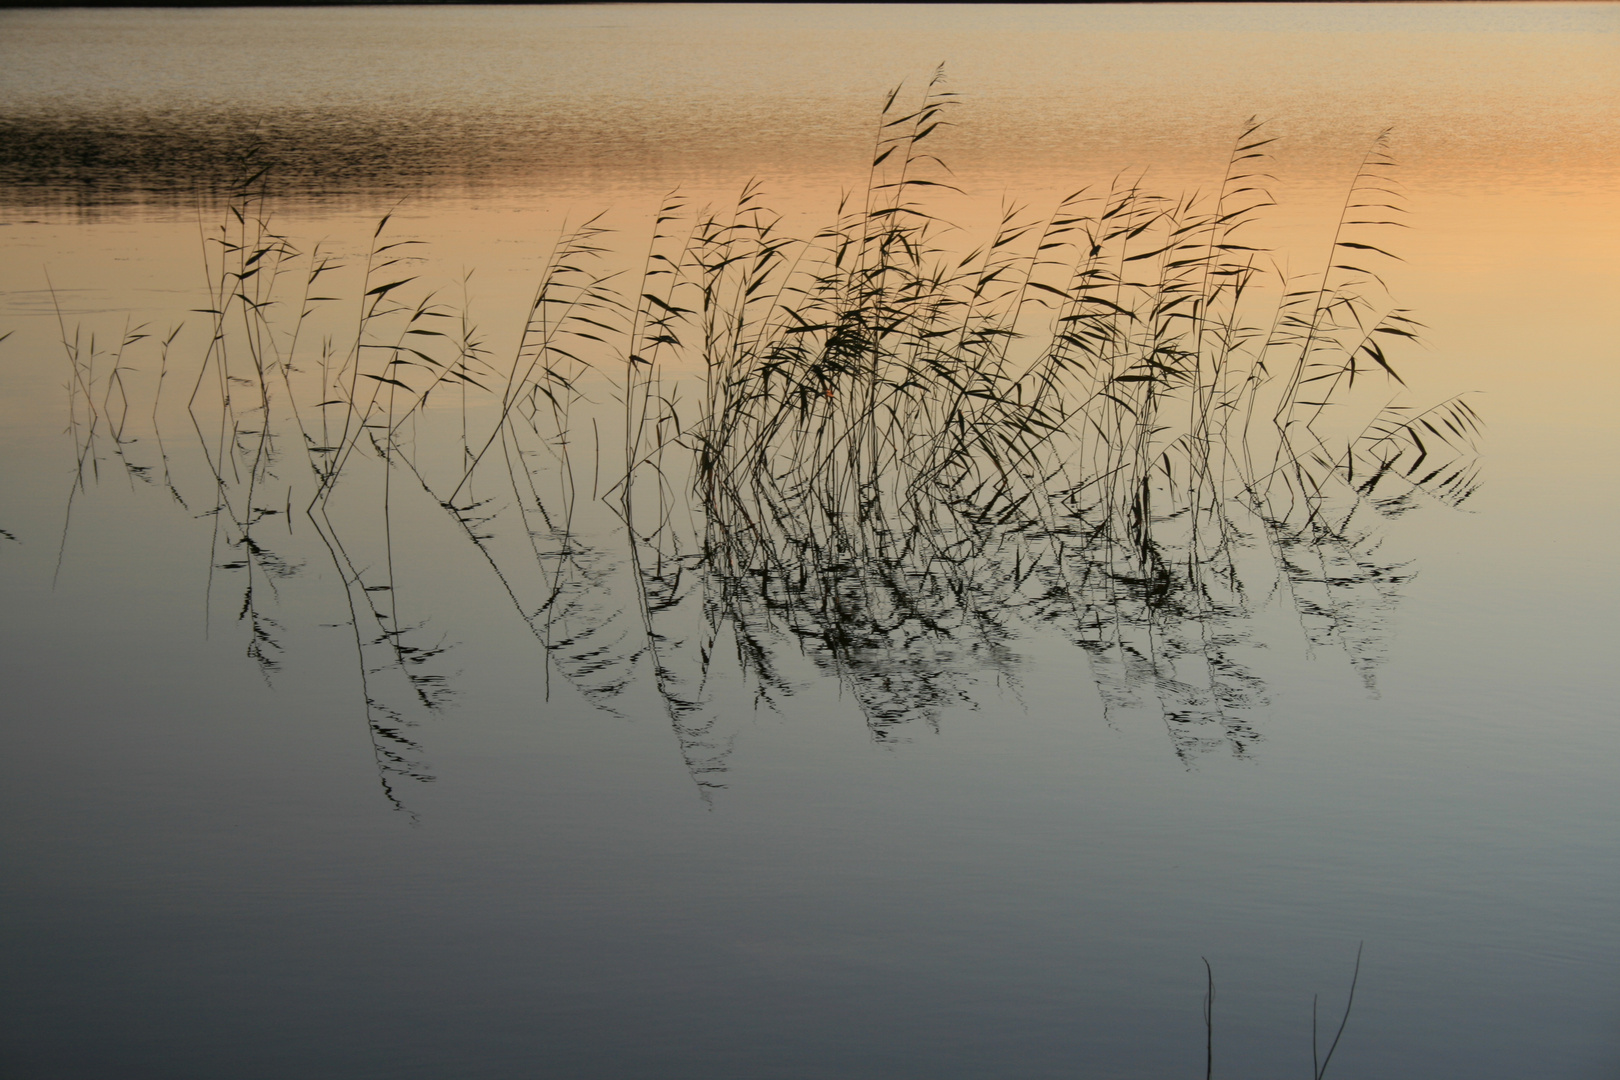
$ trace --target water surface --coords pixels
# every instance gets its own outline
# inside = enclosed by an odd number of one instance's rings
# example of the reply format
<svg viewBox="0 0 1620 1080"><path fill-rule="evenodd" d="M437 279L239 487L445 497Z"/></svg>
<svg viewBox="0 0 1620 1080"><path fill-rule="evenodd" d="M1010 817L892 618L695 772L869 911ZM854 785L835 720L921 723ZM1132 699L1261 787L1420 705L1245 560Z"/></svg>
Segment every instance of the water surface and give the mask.
<svg viewBox="0 0 1620 1080"><path fill-rule="evenodd" d="M19 1076L1151 1077L1200 1074L1206 957L1213 971L1215 1075L1292 1076L1310 1070L1312 998L1334 1030L1362 947L1355 1002L1329 1076L1611 1077L1620 1068L1612 559L1615 476L1615 13L1598 5L1206 8L634 8L5 12L0 305L0 552L6 689L6 1072ZM935 242L961 256L989 242L1006 205L1040 219L1077 188L1214 193L1247 119L1265 119L1273 196L1246 239L1298 275L1321 272L1356 168L1385 128L1409 228L1391 232L1380 302L1424 322L1423 343L1389 342L1404 387L1372 366L1320 422L1325 441L1351 438L1386 402L1421 410L1463 394L1483 425L1452 448L1467 483L1348 485L1304 511L1243 512L1213 478L1192 512L1157 495L1151 558L1055 528L1091 495L985 525L802 502L755 547L715 545L755 503L693 496L693 458L676 444L640 465L626 525L624 376L589 342L564 441L543 397L503 423L499 388L446 384L402 427L366 432L315 393L345 360L367 289L411 277L367 343L415 342L440 363L471 339L505 372L557 238L604 212L600 274L639 275L661 201L677 190L676 231L753 180L792 236L831 226L845 192L863 193L885 94L920 95L941 61L960 103L926 145L955 172L928 203L959 227ZM221 274L255 214L293 250L263 337L239 304L216 326ZM703 411L697 352L670 354L659 386L687 434ZM316 243L333 258L289 376L278 374ZM398 239L398 275L361 276L369 249ZM339 483L320 496L325 445L351 446ZM1094 478L1104 438L1066 458L1077 482ZM1190 527L1218 503L1229 548ZM451 319L405 322L431 291Z"/></svg>

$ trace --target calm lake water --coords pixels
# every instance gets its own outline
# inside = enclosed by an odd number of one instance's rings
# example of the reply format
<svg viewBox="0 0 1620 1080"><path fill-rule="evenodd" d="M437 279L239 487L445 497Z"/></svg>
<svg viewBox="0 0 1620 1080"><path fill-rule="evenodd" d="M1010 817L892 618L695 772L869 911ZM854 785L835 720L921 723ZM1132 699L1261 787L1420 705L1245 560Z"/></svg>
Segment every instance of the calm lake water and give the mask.
<svg viewBox="0 0 1620 1080"><path fill-rule="evenodd" d="M3 1066L8 1077L1168 1078L1312 1076L1351 1005L1328 1077L1620 1077L1620 682L1614 662L1620 367L1620 10L1608 5L412 8L0 11L0 663L5 689Z"/></svg>

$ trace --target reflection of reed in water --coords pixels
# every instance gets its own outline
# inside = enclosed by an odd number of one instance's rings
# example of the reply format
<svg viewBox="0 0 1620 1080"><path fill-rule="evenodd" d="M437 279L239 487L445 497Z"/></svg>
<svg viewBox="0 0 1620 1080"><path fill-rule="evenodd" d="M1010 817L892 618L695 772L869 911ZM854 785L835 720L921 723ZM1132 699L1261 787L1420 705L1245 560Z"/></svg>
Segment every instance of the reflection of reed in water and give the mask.
<svg viewBox="0 0 1620 1080"><path fill-rule="evenodd" d="M404 616L394 557L396 506L427 495L489 568L555 674L598 706L631 714L661 709L699 789L718 786L729 746L712 692L722 656L733 656L759 704L776 705L819 677L836 678L882 741L1016 683L1023 642L1058 634L1082 652L1109 716L1159 715L1184 759L1219 746L1243 755L1259 736L1250 717L1265 700L1253 614L1285 602L1314 646L1342 648L1371 690L1381 653L1381 619L1404 575L1377 555L1378 523L1429 497L1455 506L1472 494L1478 418L1462 398L1417 412L1382 397L1398 377L1387 348L1415 337L1418 324L1385 302L1378 266L1401 213L1382 136L1353 178L1322 274L1283 276L1247 237L1269 200L1260 126L1242 130L1221 183L1209 197L1163 198L1129 181L1071 195L1044 217L1010 206L984 244L964 253L921 198L949 181L927 146L956 103L937 77L908 112L892 94L883 111L866 191L812 238L789 237L752 184L728 212L690 215L677 197L662 205L639 274L604 270L608 232L594 219L556 242L508 357L496 357L469 311L416 292L416 258L379 223L360 266L300 251L269 227L262 172L245 181L211 247L211 333L189 402L216 496L219 543L243 553L223 565L248 575L249 654L271 672L278 640L252 586L296 571L260 538L266 519L300 504L345 584L371 730L383 774L424 778L400 707L383 706L377 680L401 676L413 709L436 709L449 690L432 663L445 649ZM333 523L362 504L381 509L381 530ZM586 397L590 379L610 379L617 414ZM87 371L73 385L88 404L94 379Z"/></svg>

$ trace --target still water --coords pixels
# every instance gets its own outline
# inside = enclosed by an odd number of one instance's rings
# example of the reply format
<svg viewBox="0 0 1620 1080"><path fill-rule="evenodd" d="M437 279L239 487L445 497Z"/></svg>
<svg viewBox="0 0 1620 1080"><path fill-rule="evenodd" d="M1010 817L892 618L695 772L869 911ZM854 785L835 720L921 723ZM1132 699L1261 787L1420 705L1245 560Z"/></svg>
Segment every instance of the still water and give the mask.
<svg viewBox="0 0 1620 1080"><path fill-rule="evenodd" d="M1620 14L1610 5L564 8L0 12L0 663L4 681L4 1074L19 1077L1165 1078L1313 1076L1346 1078L1620 1076L1620 733L1614 653L1620 90Z"/></svg>

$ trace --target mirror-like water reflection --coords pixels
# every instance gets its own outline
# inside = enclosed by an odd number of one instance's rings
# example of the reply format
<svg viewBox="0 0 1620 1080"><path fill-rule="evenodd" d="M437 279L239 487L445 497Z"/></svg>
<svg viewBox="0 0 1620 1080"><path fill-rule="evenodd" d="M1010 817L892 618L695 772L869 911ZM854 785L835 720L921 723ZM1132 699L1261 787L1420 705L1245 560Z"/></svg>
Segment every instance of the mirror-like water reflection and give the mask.
<svg viewBox="0 0 1620 1080"><path fill-rule="evenodd" d="M965 1076L1291 1074L1426 1076L1463 1061L1470 1075L1606 1075L1616 943L1602 897L1613 876L1612 726L1598 642L1613 576L1595 556L1607 443L1589 396L1565 401L1511 366L1515 332L1571 354L1606 326L1593 215L1548 209L1537 235L1586 271L1554 283L1421 268L1484 221L1476 209L1425 222L1424 188L1462 159L1382 132L1320 154L1290 200L1290 137L1231 115L1168 167L986 187L1004 103L987 84L989 135L969 78L910 58L901 88L859 99L817 146L858 147L838 200L767 179L705 186L749 140L731 131L701 167L627 149L617 180L648 201L625 209L547 203L521 176L536 144L505 159L467 103L523 100L533 88L425 93L459 136L367 104L360 75L330 102L362 130L351 153L300 130L179 89L112 82L12 109L4 171L16 260L8 268L5 529L8 663L23 776L13 794L13 1060L21 1075L217 1074ZM1587 524L1565 535L1584 586L1541 576L1531 504ZM1546 287L1584 311L1555 332L1515 308ZM739 56L817 16L742 16ZM1098 31L1183 48L1129 13L1105 12ZM1341 32L1288 11L1290 43ZM63 1021L89 1008L98 1043L76 1045ZM451 15L420 11L387 32L407 36ZM612 9L645 34L667 13ZM578 162L538 170L574 191ZM612 138L581 151L612 173ZM451 19L492 33L496 11ZM1493 266L1535 262L1511 244Z"/></svg>

